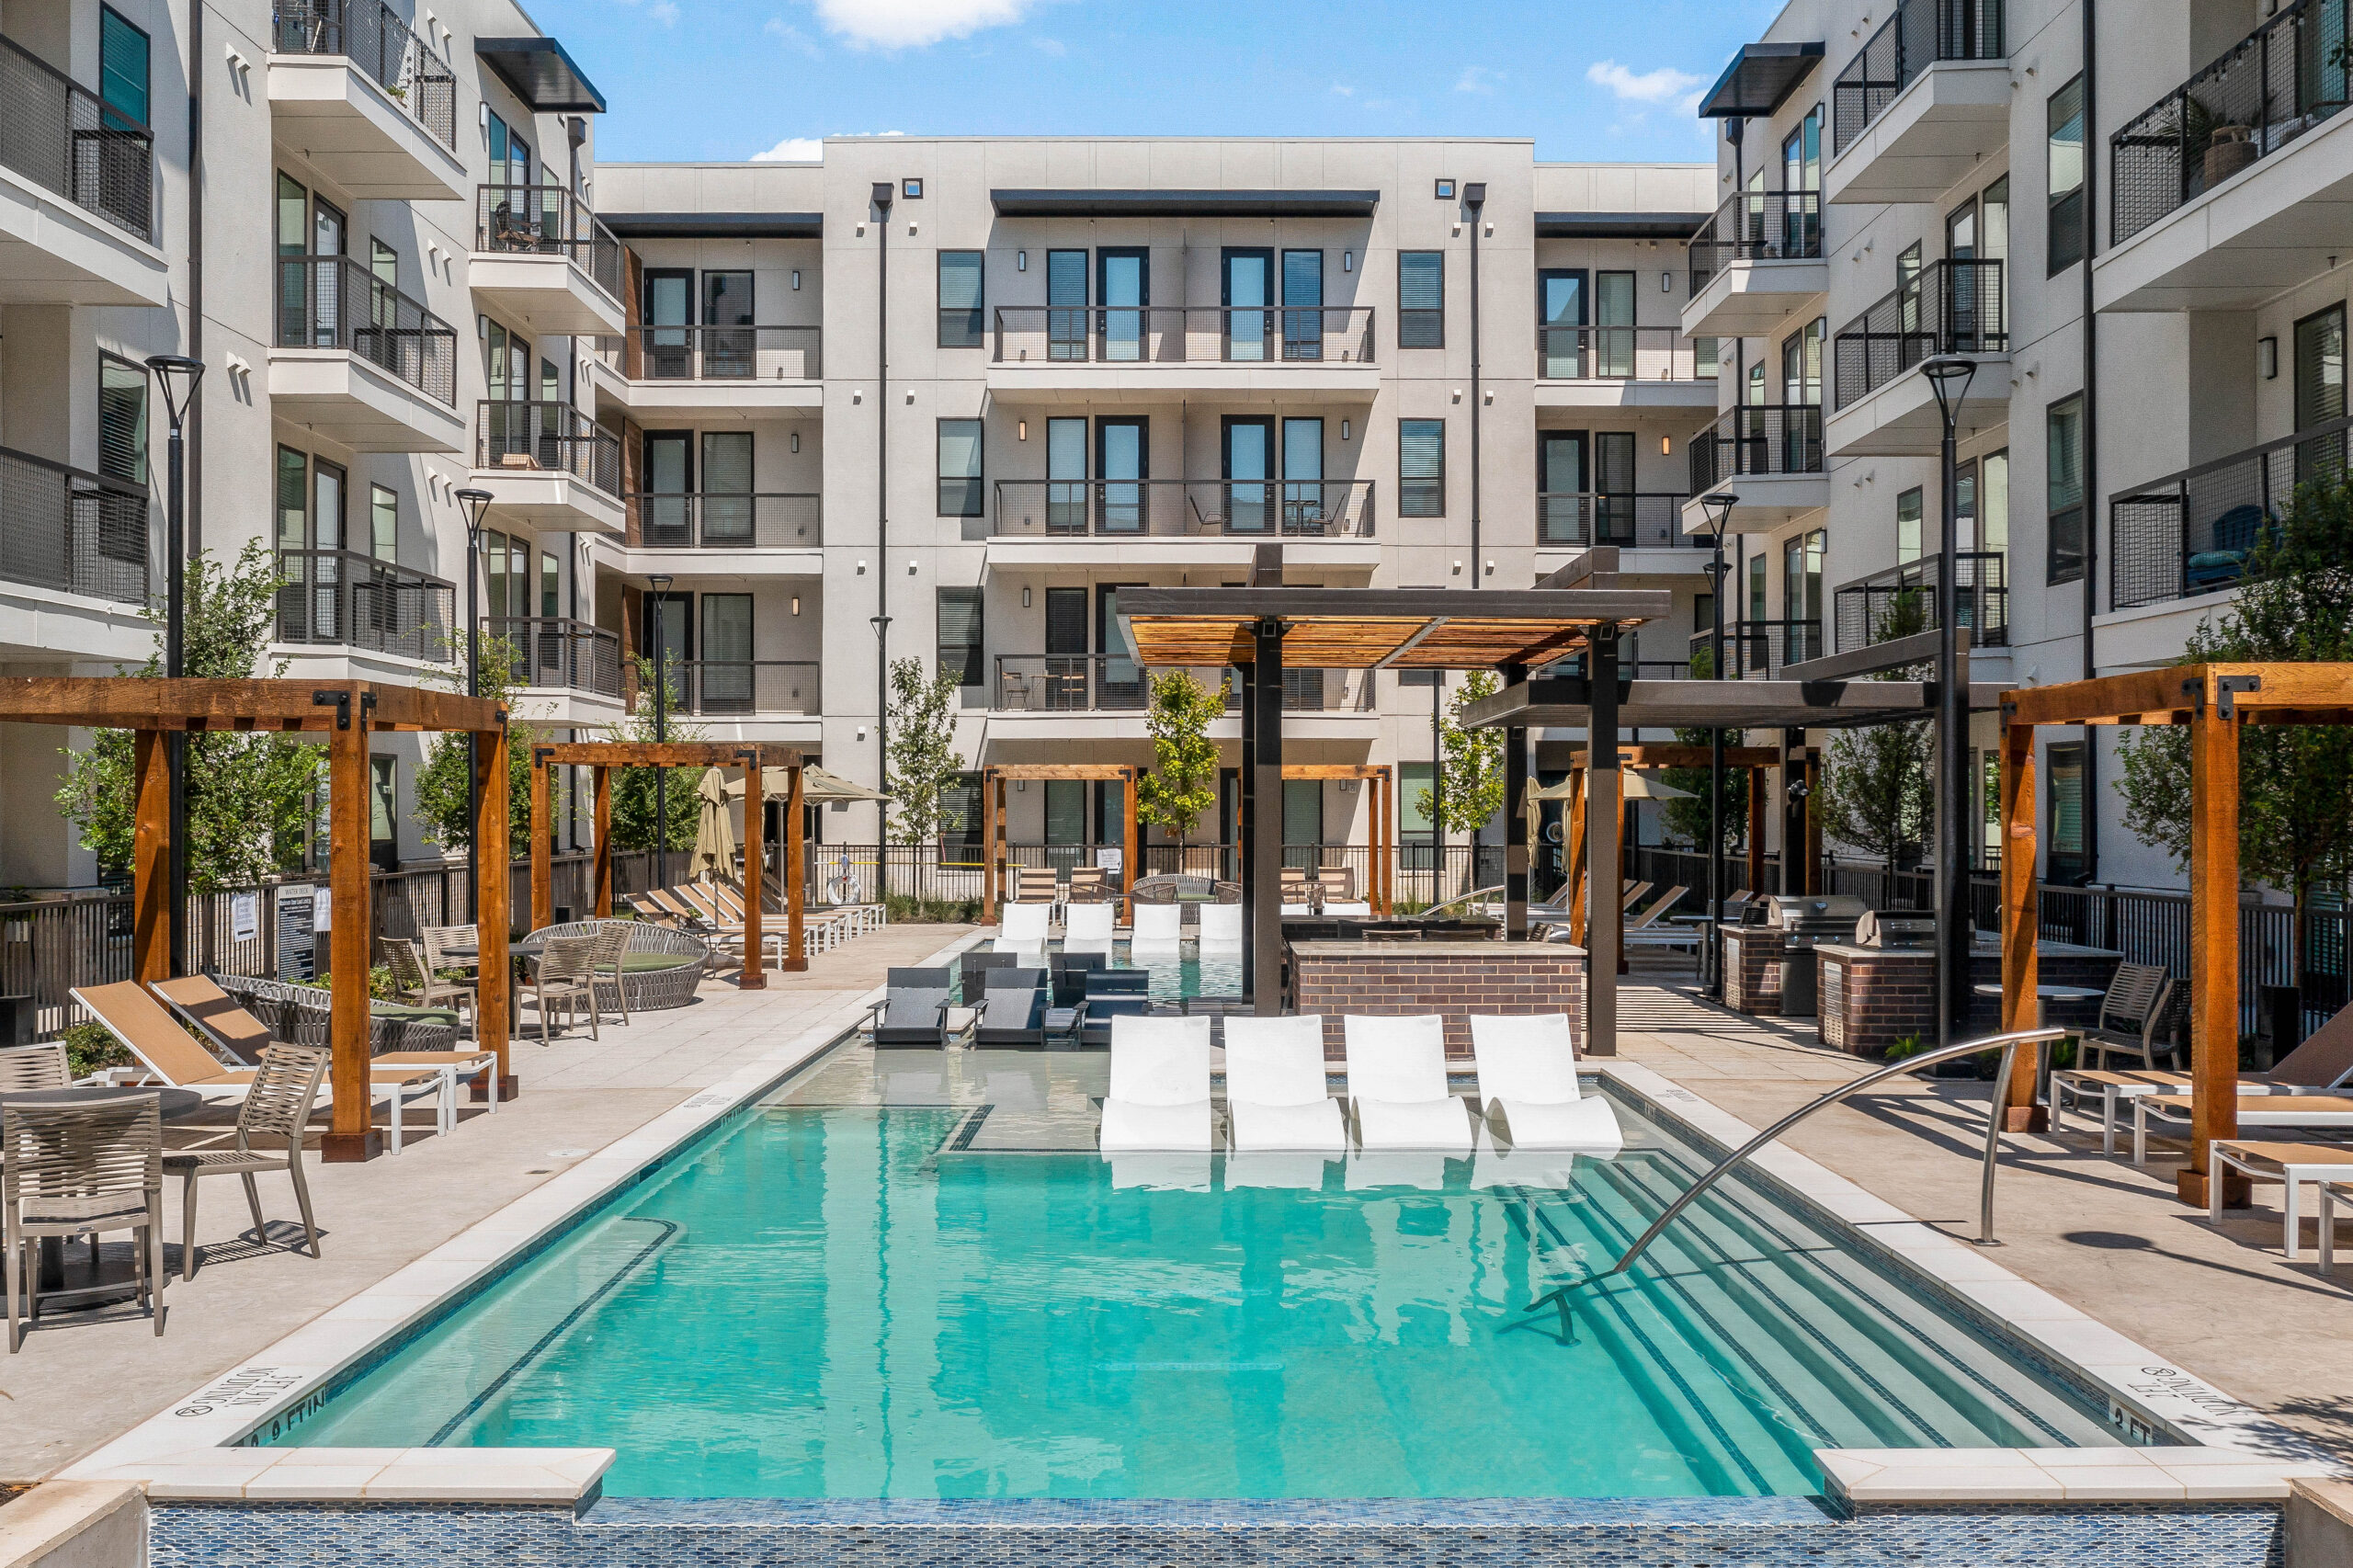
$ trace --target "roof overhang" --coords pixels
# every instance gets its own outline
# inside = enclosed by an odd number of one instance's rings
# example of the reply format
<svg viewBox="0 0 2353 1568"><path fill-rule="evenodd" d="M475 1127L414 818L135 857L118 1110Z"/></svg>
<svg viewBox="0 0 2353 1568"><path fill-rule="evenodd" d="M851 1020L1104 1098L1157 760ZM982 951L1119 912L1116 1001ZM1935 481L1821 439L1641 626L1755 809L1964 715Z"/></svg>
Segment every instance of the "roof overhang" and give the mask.
<svg viewBox="0 0 2353 1568"><path fill-rule="evenodd" d="M1684 243L1713 215L1709 212L1538 212L1534 228L1537 237L1595 240L1668 240Z"/></svg>
<svg viewBox="0 0 2353 1568"><path fill-rule="evenodd" d="M607 102L555 39L542 36L476 39L475 53L535 113L604 113Z"/></svg>
<svg viewBox="0 0 2353 1568"><path fill-rule="evenodd" d="M990 194L995 212L1002 217L1112 217L1367 218L1378 206L1379 191L1370 189L995 189Z"/></svg>
<svg viewBox="0 0 2353 1568"><path fill-rule="evenodd" d="M1773 681L1620 680L1619 726L1631 729L1720 729L1851 727L1934 717L1937 694L1936 683L1876 680ZM1590 722L1591 683L1578 676L1524 681L1465 707L1461 721L1465 728L1586 728ZM1971 709L1990 710L1999 705L2002 688L1994 682L1971 686Z"/></svg>
<svg viewBox="0 0 2353 1568"><path fill-rule="evenodd" d="M1121 629L1139 663L1148 665L1217 666L1255 663L1256 630L1270 620L1283 628L1282 663L1290 667L1480 669L1512 665L1536 667L1582 649L1595 625L1631 627L1672 614L1672 594L1666 590L1607 588L1486 590L1203 586L1125 588L1120 601Z"/></svg>
<svg viewBox="0 0 2353 1568"><path fill-rule="evenodd" d="M813 239L822 237L822 213L813 212L599 212L598 217L617 237L626 240L653 239Z"/></svg>
<svg viewBox="0 0 2353 1568"><path fill-rule="evenodd" d="M1744 45L1700 102L1698 111L1699 118L1733 119L1764 118L1776 111L1824 57L1824 43L1817 42L1753 42Z"/></svg>

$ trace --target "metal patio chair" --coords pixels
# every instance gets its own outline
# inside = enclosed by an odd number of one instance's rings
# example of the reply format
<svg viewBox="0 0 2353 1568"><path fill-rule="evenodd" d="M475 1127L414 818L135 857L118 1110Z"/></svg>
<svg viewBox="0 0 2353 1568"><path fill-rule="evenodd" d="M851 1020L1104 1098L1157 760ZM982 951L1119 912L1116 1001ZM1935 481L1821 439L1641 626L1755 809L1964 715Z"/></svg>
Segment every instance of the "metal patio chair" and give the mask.
<svg viewBox="0 0 2353 1568"><path fill-rule="evenodd" d="M232 1148L178 1151L163 1155L162 1169L183 1176L183 1279L191 1279L199 1266L196 1236L199 1183L205 1176L236 1175L242 1179L257 1237L267 1242L267 1230L255 1177L260 1172L284 1170L290 1175L311 1256L321 1256L318 1235L301 1157L305 1128L329 1062L326 1050L274 1043L264 1050L255 1085L240 1107ZM256 1137L282 1140L283 1154L267 1153L254 1147Z"/></svg>

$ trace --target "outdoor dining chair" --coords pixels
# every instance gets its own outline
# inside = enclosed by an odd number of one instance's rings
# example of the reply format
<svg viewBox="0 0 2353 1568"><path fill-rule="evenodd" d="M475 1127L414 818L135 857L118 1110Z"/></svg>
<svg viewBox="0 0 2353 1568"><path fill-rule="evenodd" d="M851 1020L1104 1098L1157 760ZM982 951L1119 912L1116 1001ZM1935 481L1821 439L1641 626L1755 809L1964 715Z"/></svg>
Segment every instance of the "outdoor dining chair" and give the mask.
<svg viewBox="0 0 2353 1568"><path fill-rule="evenodd" d="M183 1278L191 1280L199 1265L197 1228L199 1183L206 1176L235 1175L242 1178L257 1238L267 1240L256 1176L258 1173L283 1170L290 1176L311 1256L321 1256L317 1230L301 1161L304 1131L329 1062L327 1051L274 1042L264 1051L254 1086L240 1107L231 1148L176 1151L163 1155L162 1169L183 1176ZM256 1138L277 1139L284 1143L283 1153L267 1153L254 1146Z"/></svg>
<svg viewBox="0 0 2353 1568"><path fill-rule="evenodd" d="M67 1088L71 1085L71 1074L66 1047L63 1041L51 1041L35 1045L0 1050L0 1094Z"/></svg>
<svg viewBox="0 0 2353 1568"><path fill-rule="evenodd" d="M550 1013L559 1005L564 1009L568 1029L579 1005L585 1005L593 1039L600 1039L595 995L595 965L599 939L587 936L551 938L540 953L534 973L534 991L543 1047L551 1042Z"/></svg>
<svg viewBox="0 0 2353 1568"><path fill-rule="evenodd" d="M608 985L624 1025L631 1023L624 973L626 956L634 922L605 921L597 924L591 966L592 1010L598 1006L594 996Z"/></svg>
<svg viewBox="0 0 2353 1568"><path fill-rule="evenodd" d="M4 1294L8 1353L19 1350L27 1323L38 1320L41 1296L38 1243L127 1231L133 1233L138 1259L138 1291L159 1335L164 1332L160 1097L137 1094L97 1103L0 1107L0 1294Z"/></svg>
<svg viewBox="0 0 2353 1568"><path fill-rule="evenodd" d="M417 940L387 937L383 943L396 992L404 1001L421 1007L448 1006L471 1012L478 996L476 983L448 977L430 963Z"/></svg>

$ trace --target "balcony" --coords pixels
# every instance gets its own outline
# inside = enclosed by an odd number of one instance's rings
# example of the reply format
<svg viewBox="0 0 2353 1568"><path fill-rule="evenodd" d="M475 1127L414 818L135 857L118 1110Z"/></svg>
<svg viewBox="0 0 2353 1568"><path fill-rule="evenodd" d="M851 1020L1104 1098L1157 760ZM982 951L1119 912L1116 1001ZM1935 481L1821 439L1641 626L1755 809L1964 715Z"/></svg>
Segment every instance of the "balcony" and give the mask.
<svg viewBox="0 0 2353 1568"><path fill-rule="evenodd" d="M1537 335L1535 403L1539 407L1713 407L1717 396L1713 359L1701 363L1694 344L1671 326L1539 325Z"/></svg>
<svg viewBox="0 0 2353 1568"><path fill-rule="evenodd" d="M1840 330L1833 345L1833 381L1836 408L1824 430L1830 455L1904 456L1934 454L1941 449L1942 417L1933 388L1926 377L1909 374L1932 355L1959 353L1979 360L1961 403L1958 425L1961 434L2007 422L2010 390L2003 265L1992 260L1938 260L1879 301Z"/></svg>
<svg viewBox="0 0 2353 1568"><path fill-rule="evenodd" d="M623 689L620 639L616 632L566 618L484 618L481 623L483 637L506 644L515 677L522 687L620 699Z"/></svg>
<svg viewBox="0 0 2353 1568"><path fill-rule="evenodd" d="M1832 596L1837 652L1845 653L1940 628L1938 591L1941 564L1939 557L1930 556L1877 573L1838 587ZM1998 551L1962 551L1958 559L1958 622L1968 633L1972 649L2007 646L2006 555Z"/></svg>
<svg viewBox="0 0 2353 1568"><path fill-rule="evenodd" d="M457 654L454 584L353 551L331 549L280 549L277 553L279 585L277 641L286 644L341 646L431 663L450 662Z"/></svg>
<svg viewBox="0 0 2353 1568"><path fill-rule="evenodd" d="M1819 192L1745 192L1730 198L1688 242L1691 297L1682 312L1682 332L1688 337L1764 335L1829 288L1828 267L1823 257Z"/></svg>
<svg viewBox="0 0 2353 1568"><path fill-rule="evenodd" d="M0 447L0 582L143 608L149 597L149 501L144 488Z"/></svg>
<svg viewBox="0 0 2353 1568"><path fill-rule="evenodd" d="M2094 302L2105 312L2244 310L2325 272L2346 250L2343 213L2353 199L2353 134L2345 130L2349 81L2341 0L2295 0L2211 63L2115 132L2110 142L2110 248L2095 265Z"/></svg>
<svg viewBox="0 0 2353 1568"><path fill-rule="evenodd" d="M1123 655L996 655L993 708L997 714L1142 713L1148 706L1150 672ZM1373 673L1359 669L1285 668L1282 710L1290 714L1354 715L1373 713ZM1241 710L1241 674L1237 669L1203 666L1189 672L1212 690L1222 682L1227 683L1225 712L1237 715Z"/></svg>
<svg viewBox="0 0 2353 1568"><path fill-rule="evenodd" d="M1750 620L1728 622L1724 629L1724 668L1722 679L1779 679L1787 666L1824 656L1827 653L1820 619ZM1688 640L1688 659L1711 653L1713 630L1694 632Z"/></svg>
<svg viewBox="0 0 2353 1568"><path fill-rule="evenodd" d="M820 711L820 663L813 661L756 660L752 661L690 660L669 663L664 673L674 699L671 714L699 717L816 716ZM633 710L642 711L652 701L633 676L629 682Z"/></svg>
<svg viewBox="0 0 2353 1568"><path fill-rule="evenodd" d="M1142 403L1188 391L1313 392L1369 400L1379 388L1373 308L1063 307L1001 306L995 310L987 384L996 396L1042 403Z"/></svg>
<svg viewBox="0 0 2353 1568"><path fill-rule="evenodd" d="M1833 87L1832 159L1824 176L1824 198L1834 203L1933 202L2007 144L2012 95L2004 33L2003 0L1904 0L1839 74Z"/></svg>
<svg viewBox="0 0 2353 1568"><path fill-rule="evenodd" d="M625 543L635 549L690 551L762 551L815 550L823 544L821 496L798 493L722 494L637 493L627 497L629 521Z"/></svg>
<svg viewBox="0 0 2353 1568"><path fill-rule="evenodd" d="M1712 541L1705 536L1688 536L1682 530L1682 507L1688 497L1679 493L1539 492L1536 497L1539 549L1583 548L1604 545L1631 549L1708 548Z"/></svg>
<svg viewBox="0 0 2353 1568"><path fill-rule="evenodd" d="M620 298L622 288L622 256L620 243L584 202L561 187L483 185L476 189L477 246L470 259L469 281L475 293L544 335L619 335L625 330L625 314Z"/></svg>
<svg viewBox="0 0 2353 1568"><path fill-rule="evenodd" d="M0 39L0 302L161 306L169 301L167 263L151 242L153 172L152 131L104 108L95 95L9 40Z"/></svg>
<svg viewBox="0 0 2353 1568"><path fill-rule="evenodd" d="M460 452L465 449L465 421L455 406L456 334L450 326L348 256L282 256L278 261L277 345L269 356L269 387L274 413L343 446L363 452Z"/></svg>
<svg viewBox="0 0 2353 1568"><path fill-rule="evenodd" d="M599 339L615 401L634 412L721 412L751 414L822 407L822 328L815 326L673 326L633 327L621 336Z"/></svg>
<svg viewBox="0 0 2353 1568"><path fill-rule="evenodd" d="M1688 535L1712 535L1714 522L1705 515L1702 498L1720 490L1732 490L1740 496L1727 525L1731 532L1768 531L1827 506L1829 493L1824 466L1823 408L1811 404L1745 404L1725 410L1713 424L1689 437L1690 498L1683 505L1682 528Z"/></svg>
<svg viewBox="0 0 2353 1568"><path fill-rule="evenodd" d="M2271 540L2300 483L2343 476L2353 418L2341 418L2149 483L2110 498L2110 607L2119 610L2232 589L2244 578L2256 544Z"/></svg>
<svg viewBox="0 0 2353 1568"><path fill-rule="evenodd" d="M1375 556L1374 481L1273 482L1169 479L1126 481L1000 481L995 483L995 511L989 523L991 564L1075 564L1125 560L1210 564L1247 564L1258 541L1282 540L1289 559L1303 562L1370 565Z"/></svg>
<svg viewBox="0 0 2353 1568"><path fill-rule="evenodd" d="M381 0L278 0L274 15L267 85L275 137L358 199L430 201L463 200L467 195L466 167L457 154L457 84L449 66Z"/></svg>
<svg viewBox="0 0 2353 1568"><path fill-rule="evenodd" d="M493 494L492 512L530 523L542 531L599 532L618 536L624 532L625 512L620 494L620 449L618 438L567 403L485 400L477 404L475 466L470 481Z"/></svg>

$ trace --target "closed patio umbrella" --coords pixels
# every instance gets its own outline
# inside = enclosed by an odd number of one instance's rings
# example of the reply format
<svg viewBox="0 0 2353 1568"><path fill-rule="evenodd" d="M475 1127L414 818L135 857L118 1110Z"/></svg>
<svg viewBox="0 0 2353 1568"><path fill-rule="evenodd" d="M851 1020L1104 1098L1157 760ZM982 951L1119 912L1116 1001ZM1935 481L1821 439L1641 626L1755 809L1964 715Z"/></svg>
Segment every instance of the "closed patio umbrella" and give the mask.
<svg viewBox="0 0 2353 1568"><path fill-rule="evenodd" d="M702 805L692 860L699 876L732 879L737 843L728 805L728 786L721 768L707 768L696 790Z"/></svg>

